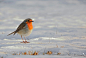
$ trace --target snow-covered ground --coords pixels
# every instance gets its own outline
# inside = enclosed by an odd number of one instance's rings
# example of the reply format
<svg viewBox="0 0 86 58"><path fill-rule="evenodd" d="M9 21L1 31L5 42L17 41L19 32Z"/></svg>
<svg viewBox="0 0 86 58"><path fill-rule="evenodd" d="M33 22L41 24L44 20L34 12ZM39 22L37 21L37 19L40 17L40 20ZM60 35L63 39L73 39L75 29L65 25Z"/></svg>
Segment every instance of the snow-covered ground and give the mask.
<svg viewBox="0 0 86 58"><path fill-rule="evenodd" d="M34 58L67 58L86 58L86 0L0 0L0 58L26 58L24 57L29 58L27 57ZM32 18L34 20L33 25L33 31L30 36L26 37L27 41L31 43L19 43L23 41L22 40L21 38L17 33L14 37L13 35L7 36L10 32L15 31L15 30L22 21L27 18ZM24 55L21 53L28 53L29 51L34 52L38 52L38 55ZM45 54L49 51L53 52L52 53L51 55Z"/></svg>

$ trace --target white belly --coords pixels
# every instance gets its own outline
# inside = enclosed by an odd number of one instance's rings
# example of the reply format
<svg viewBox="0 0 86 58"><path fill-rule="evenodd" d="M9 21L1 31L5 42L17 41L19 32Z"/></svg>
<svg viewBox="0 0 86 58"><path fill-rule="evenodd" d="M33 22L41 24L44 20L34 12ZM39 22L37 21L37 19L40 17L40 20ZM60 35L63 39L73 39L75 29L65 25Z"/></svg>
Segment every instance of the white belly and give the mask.
<svg viewBox="0 0 86 58"><path fill-rule="evenodd" d="M17 31L18 34L23 36L24 37L29 36L31 34L32 30L29 30L27 26L24 27L26 28L21 29L18 33Z"/></svg>

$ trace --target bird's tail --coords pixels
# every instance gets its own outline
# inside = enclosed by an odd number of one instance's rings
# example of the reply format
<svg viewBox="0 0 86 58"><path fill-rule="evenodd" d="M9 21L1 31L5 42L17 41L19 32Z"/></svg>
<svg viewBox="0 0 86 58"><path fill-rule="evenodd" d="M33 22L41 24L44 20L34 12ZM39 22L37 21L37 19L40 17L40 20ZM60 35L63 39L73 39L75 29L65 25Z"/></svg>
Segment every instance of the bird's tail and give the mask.
<svg viewBox="0 0 86 58"><path fill-rule="evenodd" d="M7 35L8 36L12 34L15 35L16 32L15 31Z"/></svg>

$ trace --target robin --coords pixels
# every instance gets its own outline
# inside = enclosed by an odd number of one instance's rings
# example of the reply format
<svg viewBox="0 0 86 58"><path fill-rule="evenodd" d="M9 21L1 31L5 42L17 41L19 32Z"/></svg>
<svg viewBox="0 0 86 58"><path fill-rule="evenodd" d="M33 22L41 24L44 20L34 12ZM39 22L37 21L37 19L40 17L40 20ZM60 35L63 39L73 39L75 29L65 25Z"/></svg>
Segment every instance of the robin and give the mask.
<svg viewBox="0 0 86 58"><path fill-rule="evenodd" d="M28 18L24 20L18 27L15 31L7 35L8 36L12 34L15 35L17 32L20 36L21 35L22 40L23 40L22 36L25 38L25 37L30 35L33 29L32 21L33 22L35 22L31 20L33 19ZM25 41L22 42L25 43L30 43L26 41L26 38Z"/></svg>

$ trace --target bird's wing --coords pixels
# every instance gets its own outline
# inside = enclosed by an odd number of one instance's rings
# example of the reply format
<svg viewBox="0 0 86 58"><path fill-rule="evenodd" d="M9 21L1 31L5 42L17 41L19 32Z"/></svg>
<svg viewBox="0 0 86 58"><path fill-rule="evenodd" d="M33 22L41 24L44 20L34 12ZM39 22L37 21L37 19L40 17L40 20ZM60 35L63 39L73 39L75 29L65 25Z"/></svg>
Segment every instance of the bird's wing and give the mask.
<svg viewBox="0 0 86 58"><path fill-rule="evenodd" d="M17 30L7 35L8 36L12 34L14 34L14 35L20 30L24 28L26 24L23 22L17 27L19 28L15 29Z"/></svg>
<svg viewBox="0 0 86 58"><path fill-rule="evenodd" d="M18 27L15 32L14 34L18 32L20 30L24 28L25 28L26 23L22 22Z"/></svg>

